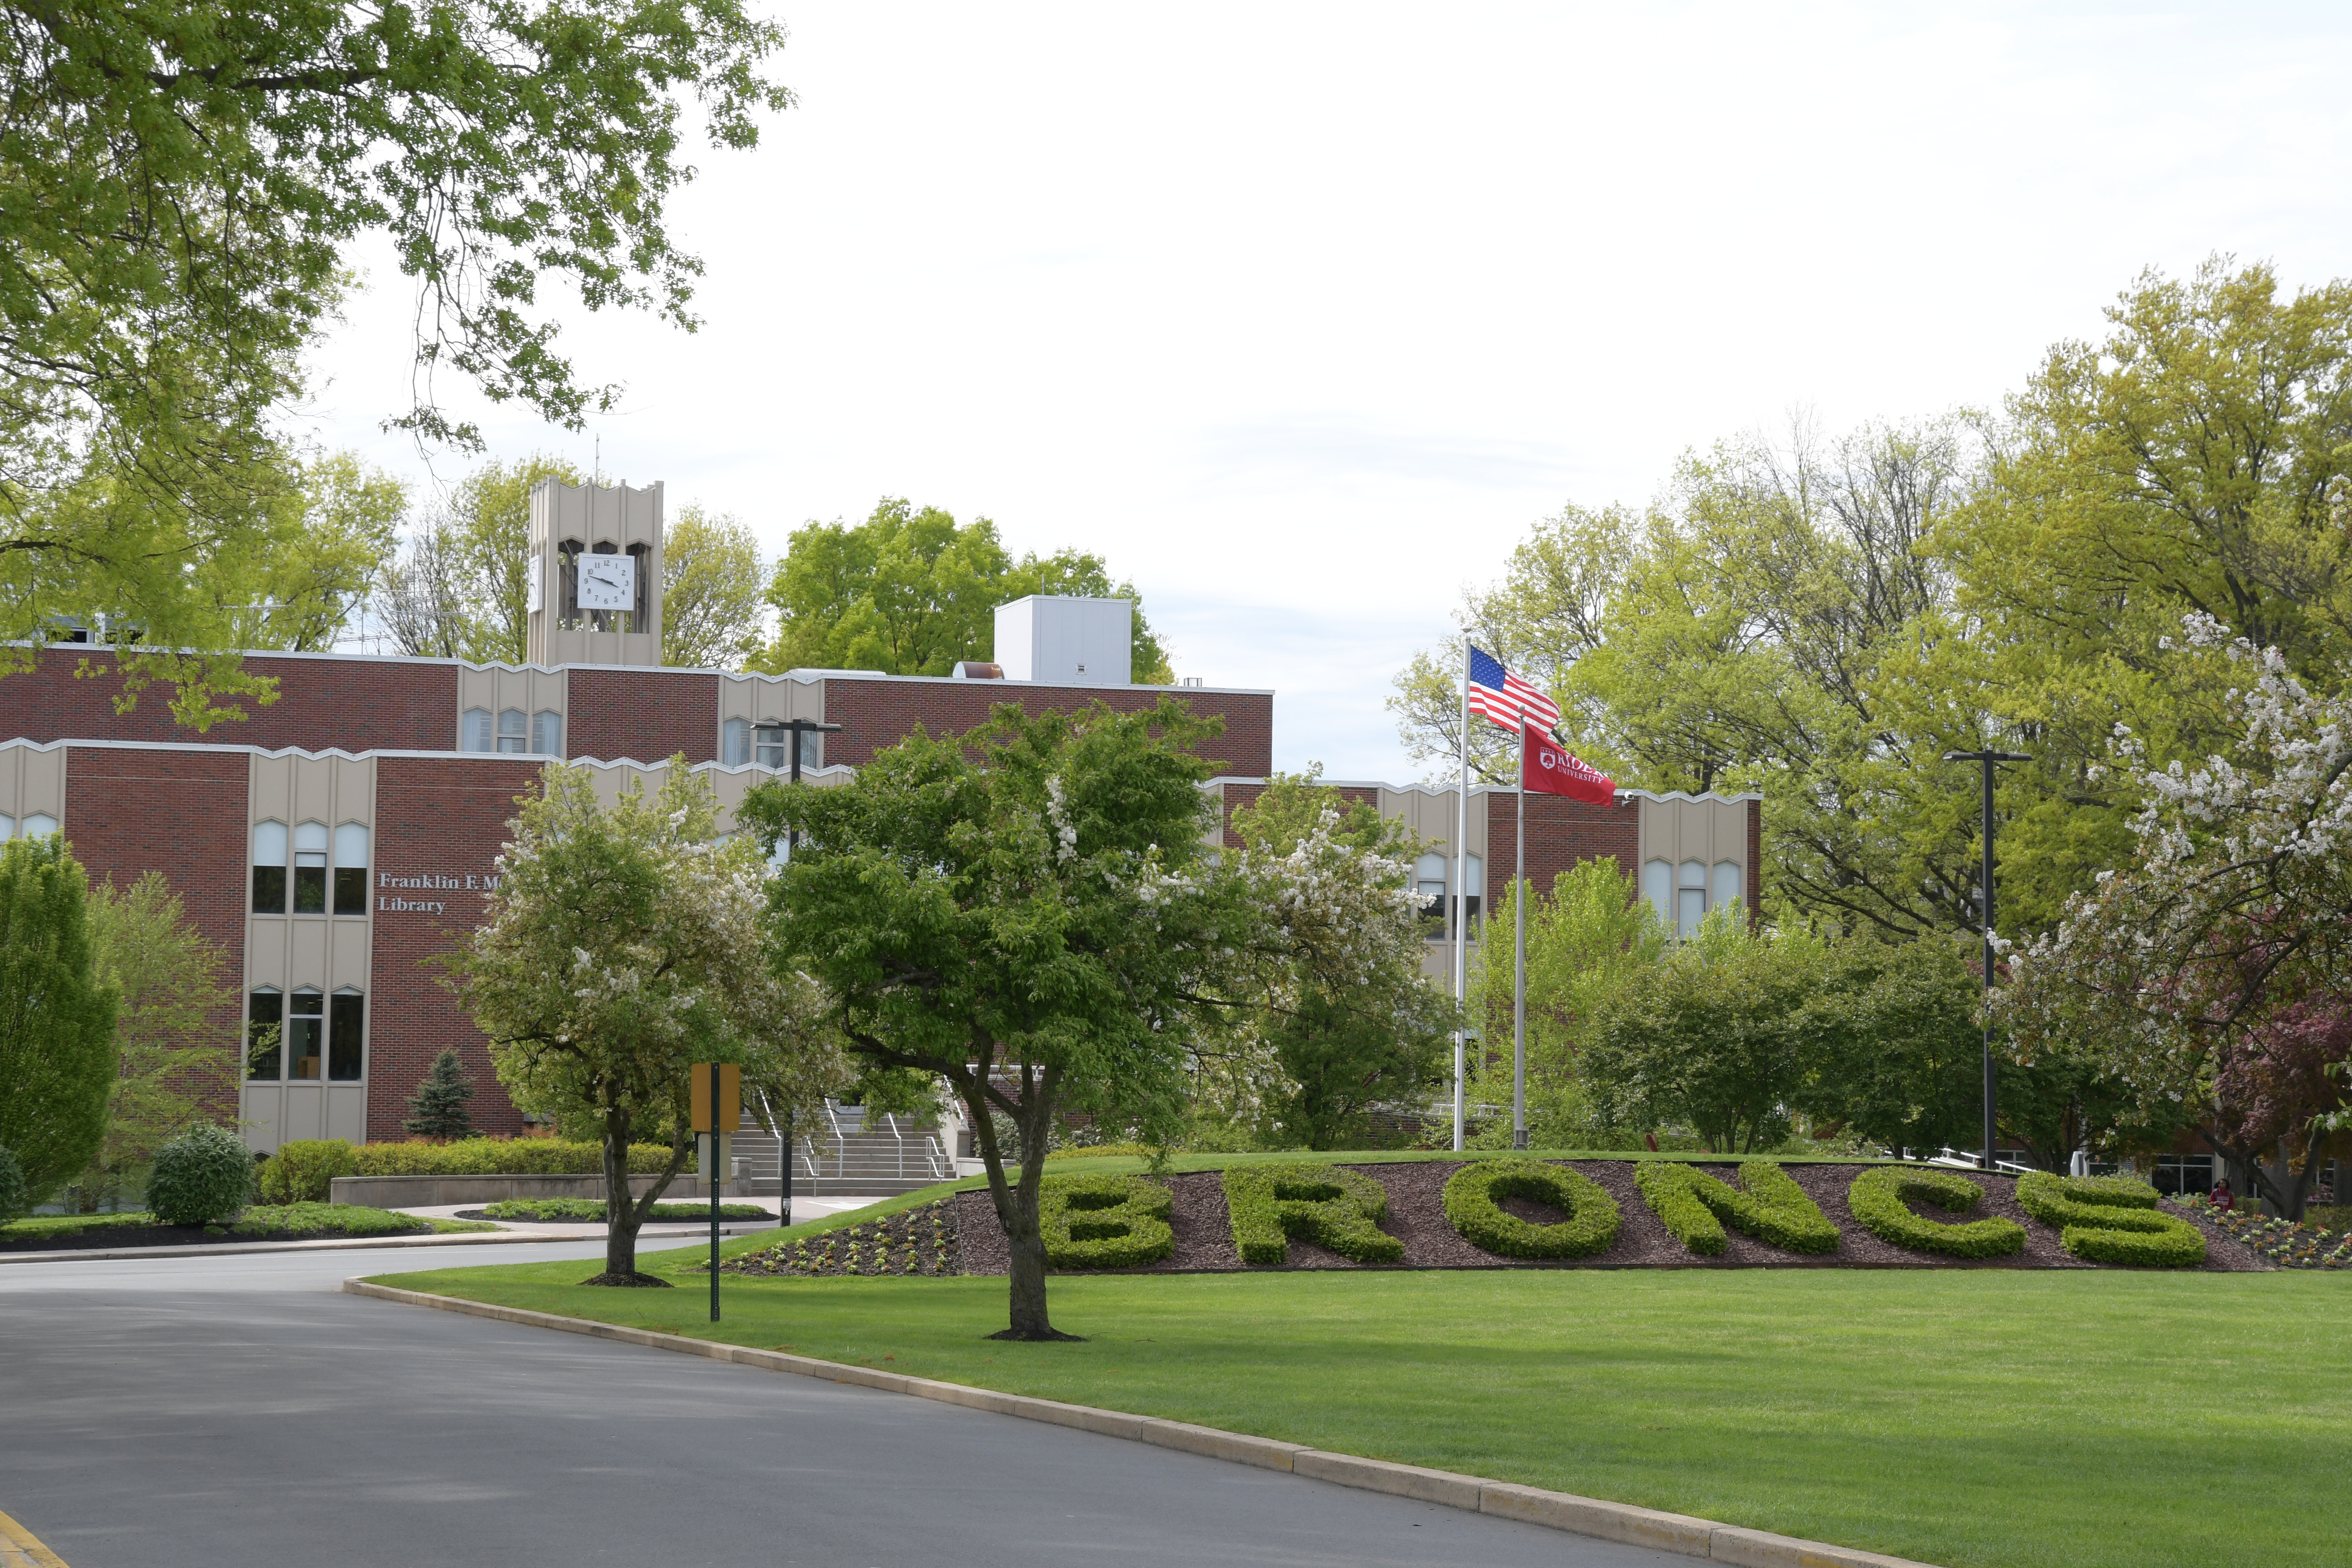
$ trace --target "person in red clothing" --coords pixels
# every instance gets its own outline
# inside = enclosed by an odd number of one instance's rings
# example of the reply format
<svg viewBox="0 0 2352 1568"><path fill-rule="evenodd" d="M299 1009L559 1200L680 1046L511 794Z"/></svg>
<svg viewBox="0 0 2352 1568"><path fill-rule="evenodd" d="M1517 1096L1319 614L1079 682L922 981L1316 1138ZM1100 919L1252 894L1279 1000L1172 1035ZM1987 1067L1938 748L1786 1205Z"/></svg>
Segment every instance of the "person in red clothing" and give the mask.
<svg viewBox="0 0 2352 1568"><path fill-rule="evenodd" d="M2209 1202L2213 1208L2226 1212L2234 1209L2234 1198L2225 1178L2217 1181L2209 1196Z"/></svg>

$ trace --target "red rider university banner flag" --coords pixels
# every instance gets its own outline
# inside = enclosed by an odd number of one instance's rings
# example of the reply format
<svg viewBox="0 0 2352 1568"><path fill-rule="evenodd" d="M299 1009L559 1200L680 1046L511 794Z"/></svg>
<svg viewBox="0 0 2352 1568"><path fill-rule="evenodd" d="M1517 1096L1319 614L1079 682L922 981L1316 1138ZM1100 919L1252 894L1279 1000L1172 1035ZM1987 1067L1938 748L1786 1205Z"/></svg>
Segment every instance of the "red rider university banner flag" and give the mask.
<svg viewBox="0 0 2352 1568"><path fill-rule="evenodd" d="M1558 741L1531 726L1525 731L1522 786L1526 791L1569 796L1599 805L1614 804L1614 787L1612 780L1568 752Z"/></svg>

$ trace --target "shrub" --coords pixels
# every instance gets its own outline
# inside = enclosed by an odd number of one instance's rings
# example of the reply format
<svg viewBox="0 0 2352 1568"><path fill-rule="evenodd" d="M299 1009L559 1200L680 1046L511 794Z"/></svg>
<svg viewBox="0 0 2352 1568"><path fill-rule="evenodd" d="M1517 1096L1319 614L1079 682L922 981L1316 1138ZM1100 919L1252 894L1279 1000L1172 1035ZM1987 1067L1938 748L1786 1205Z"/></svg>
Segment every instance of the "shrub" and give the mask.
<svg viewBox="0 0 2352 1568"><path fill-rule="evenodd" d="M1725 1226L1785 1250L1814 1254L1835 1252L1840 1238L1838 1229L1780 1165L1770 1161L1744 1161L1738 1169L1744 1191L1680 1162L1644 1161L1635 1165L1635 1184L1674 1236L1694 1253L1718 1256L1726 1247Z"/></svg>
<svg viewBox="0 0 2352 1568"><path fill-rule="evenodd" d="M419 1142L366 1143L354 1148L352 1175L600 1174L603 1169L601 1145L595 1142L571 1142L541 1138L510 1139L476 1138L444 1143ZM631 1173L656 1173L667 1168L672 1152L667 1143L637 1143L630 1145L628 1165Z"/></svg>
<svg viewBox="0 0 2352 1568"><path fill-rule="evenodd" d="M605 1200L567 1197L541 1197L502 1200L484 1205L481 1212L489 1218L528 1222L602 1222L608 1216ZM710 1212L708 1203L656 1203L647 1215L653 1221L708 1220ZM722 1220L775 1217L768 1210L757 1205L722 1204L719 1212Z"/></svg>
<svg viewBox="0 0 2352 1568"><path fill-rule="evenodd" d="M167 1142L158 1152L148 1184L147 1205L162 1224L183 1226L202 1226L233 1219L250 1201L254 1179L254 1156L236 1133L219 1126L201 1125Z"/></svg>
<svg viewBox="0 0 2352 1568"><path fill-rule="evenodd" d="M433 1230L432 1222L419 1216L360 1205L299 1201L289 1205L257 1207L230 1226L234 1234L252 1236L283 1236L323 1233L359 1236L386 1235Z"/></svg>
<svg viewBox="0 0 2352 1568"><path fill-rule="evenodd" d="M1171 1193L1163 1184L1138 1175L1046 1177L1039 1188L1039 1215L1048 1266L1059 1269L1133 1268L1171 1257L1173 1250Z"/></svg>
<svg viewBox="0 0 2352 1568"><path fill-rule="evenodd" d="M463 1073L457 1052L446 1047L439 1053L427 1077L419 1084L409 1100L402 1129L412 1136L440 1140L462 1140L475 1132L466 1103L476 1093L471 1080Z"/></svg>
<svg viewBox="0 0 2352 1568"><path fill-rule="evenodd" d="M1496 1160L1467 1163L1448 1180L1444 1190L1444 1210L1454 1227L1475 1247L1496 1256L1528 1258L1584 1258L1606 1250L1618 1236L1622 1215L1613 1198L1597 1184L1569 1167L1525 1160ZM1498 1203L1505 1196L1517 1196L1549 1205L1570 1215L1566 1221L1539 1226L1507 1212Z"/></svg>
<svg viewBox="0 0 2352 1568"><path fill-rule="evenodd" d="M2070 1254L2092 1261L2159 1268L2192 1268L2205 1260L2206 1247L2202 1235L2188 1222L2158 1211L2158 1195L2153 1187L2128 1178L2063 1177L2038 1171L2019 1177L2017 1201L2033 1218L2061 1229L2063 1244Z"/></svg>
<svg viewBox="0 0 2352 1568"><path fill-rule="evenodd" d="M27 1206L28 1187L21 1169L13 1152L5 1146L0 1146L0 1226L16 1217Z"/></svg>
<svg viewBox="0 0 2352 1568"><path fill-rule="evenodd" d="M326 1203L331 1196L331 1182L335 1177L352 1175L356 1168L353 1147L342 1139L291 1141L283 1144L257 1170L257 1184L262 1204Z"/></svg>
<svg viewBox="0 0 2352 1568"><path fill-rule="evenodd" d="M2012 1255L2022 1249L2027 1236L2022 1226L2004 1217L1993 1216L1954 1226L1919 1217L1906 1206L1907 1202L1928 1203L1951 1213L1966 1213L1982 1202L1984 1189L1962 1175L1886 1165L1858 1175L1849 1189L1849 1205L1857 1220L1879 1238L1902 1247L1971 1258Z"/></svg>
<svg viewBox="0 0 2352 1568"><path fill-rule="evenodd" d="M1228 1167L1222 1177L1233 1236L1244 1263L1278 1265L1286 1261L1289 1238L1309 1241L1360 1263L1400 1261L1404 1254L1402 1242L1377 1228L1387 1209L1386 1191L1372 1176L1337 1166L1307 1164L1268 1164Z"/></svg>

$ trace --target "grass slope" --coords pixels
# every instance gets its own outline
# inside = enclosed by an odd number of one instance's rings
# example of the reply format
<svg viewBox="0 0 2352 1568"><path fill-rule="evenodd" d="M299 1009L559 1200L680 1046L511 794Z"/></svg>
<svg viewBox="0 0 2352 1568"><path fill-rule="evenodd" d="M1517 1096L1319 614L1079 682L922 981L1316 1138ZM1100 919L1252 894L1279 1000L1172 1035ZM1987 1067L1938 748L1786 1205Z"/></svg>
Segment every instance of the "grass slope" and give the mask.
<svg viewBox="0 0 2352 1568"><path fill-rule="evenodd" d="M2338 1352L2352 1323L2352 1294L2336 1276L1864 1271L1286 1274L1052 1279L1055 1322L1088 1342L1034 1346L985 1341L1006 1314L1002 1279L726 1279L724 1322L711 1326L693 1250L643 1257L689 1289L661 1292L585 1289L577 1261L380 1276L399 1286L740 1342L1294 1440L1312 1446L1555 1488L1967 1568L2139 1568L2156 1561L2242 1568L2342 1563L2341 1455L2352 1449L2352 1367Z"/></svg>

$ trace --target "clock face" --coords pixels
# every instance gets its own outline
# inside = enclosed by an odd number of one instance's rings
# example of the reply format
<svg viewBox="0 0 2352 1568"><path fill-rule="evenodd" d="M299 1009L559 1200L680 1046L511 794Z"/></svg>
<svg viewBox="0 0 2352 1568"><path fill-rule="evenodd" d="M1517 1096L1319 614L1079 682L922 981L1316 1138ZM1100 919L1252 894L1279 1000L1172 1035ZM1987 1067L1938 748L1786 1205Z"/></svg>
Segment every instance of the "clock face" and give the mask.
<svg viewBox="0 0 2352 1568"><path fill-rule="evenodd" d="M592 554L580 557L577 601L582 608L596 610L632 610L635 606L635 561L629 556Z"/></svg>

